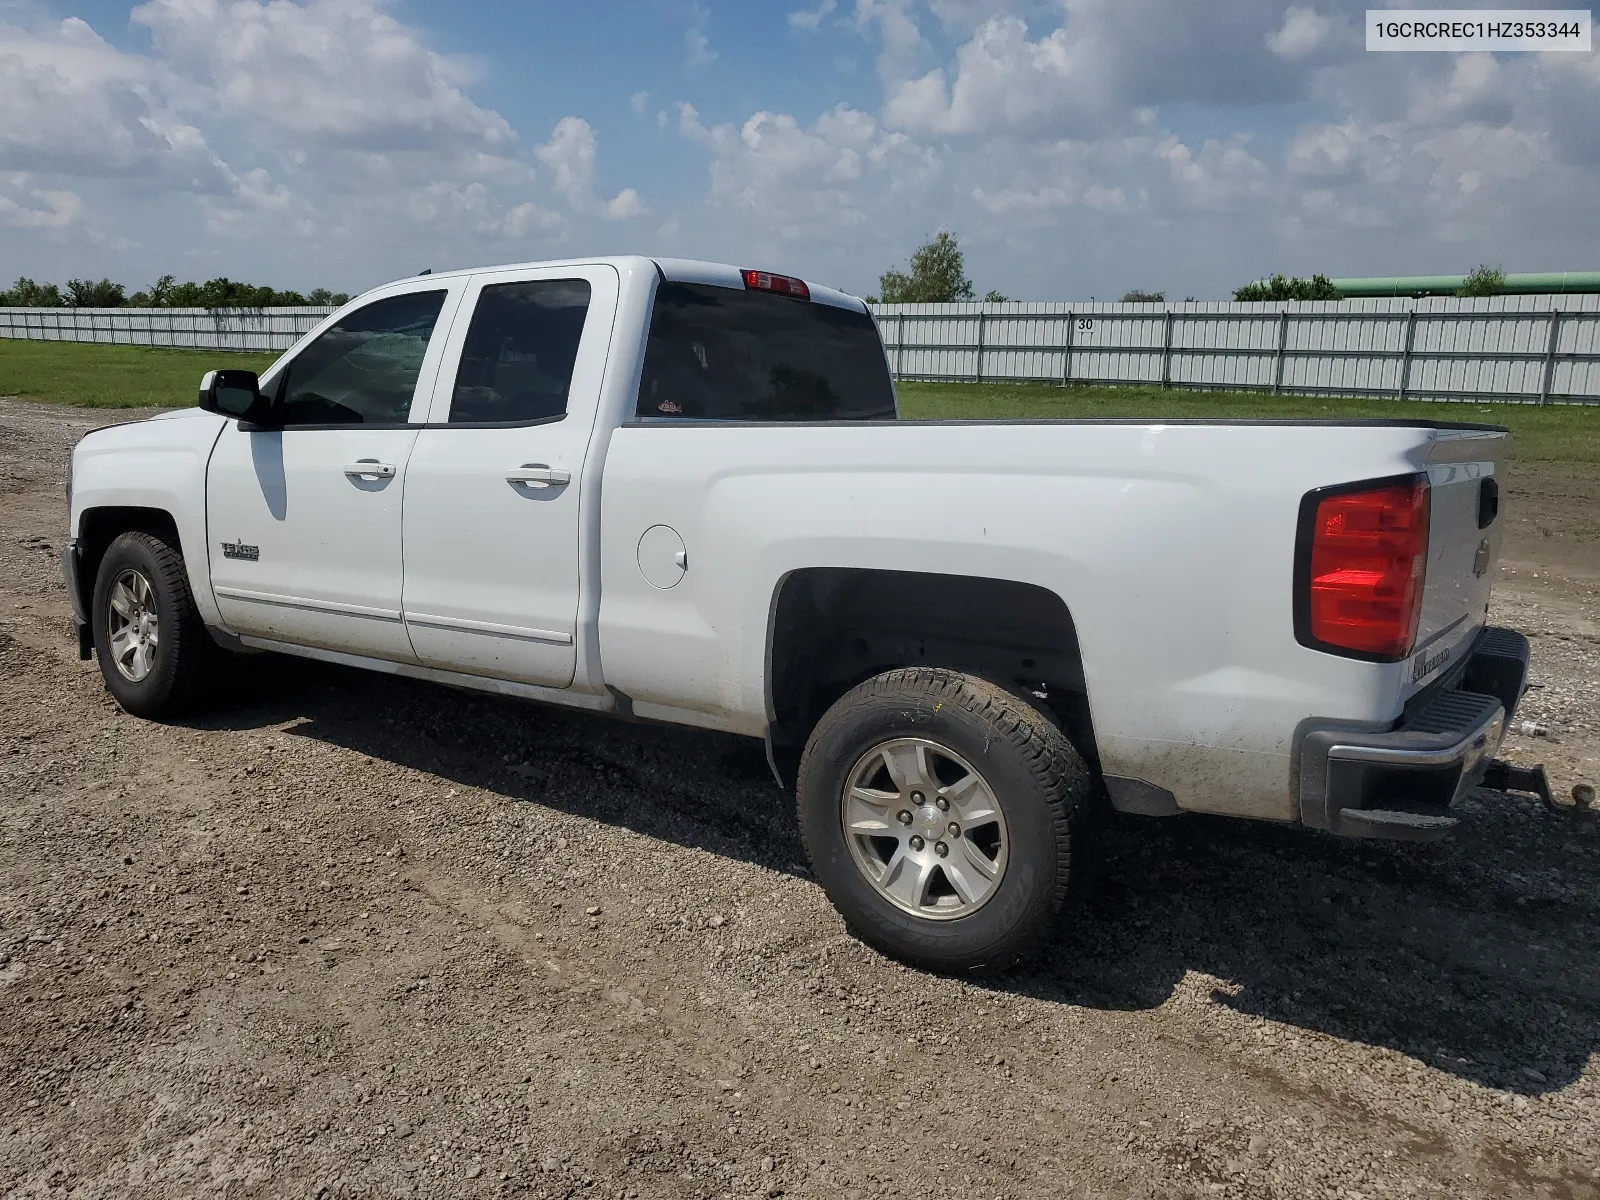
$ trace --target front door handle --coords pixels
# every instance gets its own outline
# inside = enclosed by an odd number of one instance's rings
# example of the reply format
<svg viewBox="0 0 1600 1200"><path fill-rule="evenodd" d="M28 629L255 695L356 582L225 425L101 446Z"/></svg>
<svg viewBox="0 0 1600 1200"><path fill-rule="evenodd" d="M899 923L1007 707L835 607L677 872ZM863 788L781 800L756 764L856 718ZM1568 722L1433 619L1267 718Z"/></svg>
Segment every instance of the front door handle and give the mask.
<svg viewBox="0 0 1600 1200"><path fill-rule="evenodd" d="M505 477L508 482L539 488L544 488L568 484L571 480L570 472L543 464L524 464L507 472Z"/></svg>
<svg viewBox="0 0 1600 1200"><path fill-rule="evenodd" d="M373 459L363 459L343 466L343 473L348 476L376 479L385 479L394 478L397 469L391 464L383 463Z"/></svg>

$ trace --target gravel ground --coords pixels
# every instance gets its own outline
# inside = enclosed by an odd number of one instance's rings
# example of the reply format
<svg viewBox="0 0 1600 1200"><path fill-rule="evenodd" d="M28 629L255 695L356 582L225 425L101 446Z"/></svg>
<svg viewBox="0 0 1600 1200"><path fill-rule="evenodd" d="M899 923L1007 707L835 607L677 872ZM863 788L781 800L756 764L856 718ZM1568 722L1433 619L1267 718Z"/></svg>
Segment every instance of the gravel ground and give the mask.
<svg viewBox="0 0 1600 1200"><path fill-rule="evenodd" d="M120 715L70 641L56 559L63 526L62 455L96 415L0 400L0 1080L0 1195L107 1196L993 1197L1600 1197L1600 891L1600 822L1526 803L1472 797L1457 837L1429 847L1337 841L1290 829L1195 817L1118 823L1107 836L1105 881L1043 963L986 986L898 968L853 942L803 870L789 800L770 782L759 745L720 735L622 724L297 661L256 659L241 664L224 707L196 722L161 726ZM1525 712L1555 737L1512 736L1508 756L1549 763L1561 790L1597 775L1597 569L1591 529L1600 487L1551 469L1512 476L1509 558L1496 615L1533 635L1537 683Z"/></svg>

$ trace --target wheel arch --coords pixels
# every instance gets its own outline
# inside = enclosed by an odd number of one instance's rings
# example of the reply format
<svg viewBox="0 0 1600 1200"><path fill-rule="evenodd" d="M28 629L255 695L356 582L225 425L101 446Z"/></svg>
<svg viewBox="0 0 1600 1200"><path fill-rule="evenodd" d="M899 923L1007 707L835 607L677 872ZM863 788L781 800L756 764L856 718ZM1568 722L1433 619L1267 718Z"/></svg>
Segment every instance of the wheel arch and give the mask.
<svg viewBox="0 0 1600 1200"><path fill-rule="evenodd" d="M181 542L177 522L172 513L162 508L142 506L109 505L85 509L80 517L77 529L78 565L76 580L82 612L89 612L100 565L109 546L121 534L129 532L143 532L159 537L181 550Z"/></svg>
<svg viewBox="0 0 1600 1200"><path fill-rule="evenodd" d="M769 760L781 783L792 784L799 750L826 709L852 687L885 671L914 666L939 666L971 674L1019 695L1054 718L1097 775L1099 760L1076 624L1065 601L1050 589L1019 581L976 576L854 568L805 568L786 573L775 589L769 611L765 666Z"/></svg>

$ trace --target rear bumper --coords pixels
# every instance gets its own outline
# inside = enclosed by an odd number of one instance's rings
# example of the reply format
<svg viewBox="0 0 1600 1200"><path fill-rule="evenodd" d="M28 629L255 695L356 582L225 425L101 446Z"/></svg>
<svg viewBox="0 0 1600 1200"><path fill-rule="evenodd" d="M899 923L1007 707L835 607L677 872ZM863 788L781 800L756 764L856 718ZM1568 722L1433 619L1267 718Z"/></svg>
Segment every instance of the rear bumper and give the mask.
<svg viewBox="0 0 1600 1200"><path fill-rule="evenodd" d="M82 552L78 538L69 538L61 556L62 575L68 594L80 660L90 659L92 650L92 631L90 627L80 581Z"/></svg>
<svg viewBox="0 0 1600 1200"><path fill-rule="evenodd" d="M1335 723L1310 723L1302 734L1298 752L1299 804L1303 824L1347 836L1427 840L1445 835L1458 821L1449 811L1462 794L1482 781L1526 687L1529 661L1528 639L1513 630L1488 627L1480 633L1464 663L1442 686L1430 692L1390 730L1373 732Z"/></svg>

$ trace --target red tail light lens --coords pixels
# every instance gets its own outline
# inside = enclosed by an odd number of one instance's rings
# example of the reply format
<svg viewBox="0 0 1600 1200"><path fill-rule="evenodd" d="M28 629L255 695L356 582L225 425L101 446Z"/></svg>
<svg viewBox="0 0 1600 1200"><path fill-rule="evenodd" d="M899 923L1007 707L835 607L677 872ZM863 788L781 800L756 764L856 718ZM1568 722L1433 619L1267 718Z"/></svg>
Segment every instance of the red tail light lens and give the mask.
<svg viewBox="0 0 1600 1200"><path fill-rule="evenodd" d="M1315 648L1390 661L1406 658L1414 644L1423 595L1428 547L1429 518L1428 491L1424 477L1327 493L1312 493L1306 500L1298 558L1297 632L1302 642Z"/></svg>
<svg viewBox="0 0 1600 1200"><path fill-rule="evenodd" d="M809 300L809 288L803 280L797 278L749 269L744 269L742 275L746 289L767 291L790 296L804 300Z"/></svg>

